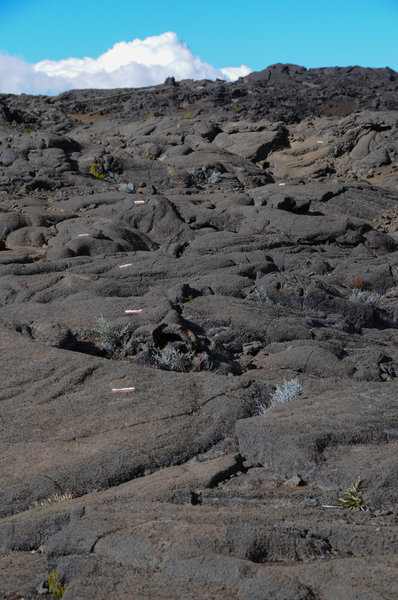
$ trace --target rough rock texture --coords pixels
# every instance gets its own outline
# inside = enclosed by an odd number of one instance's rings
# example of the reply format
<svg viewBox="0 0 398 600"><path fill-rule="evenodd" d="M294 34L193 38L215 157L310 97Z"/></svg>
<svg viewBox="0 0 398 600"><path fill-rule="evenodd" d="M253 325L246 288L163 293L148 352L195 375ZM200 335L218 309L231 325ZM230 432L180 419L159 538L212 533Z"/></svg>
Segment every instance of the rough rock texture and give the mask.
<svg viewBox="0 0 398 600"><path fill-rule="evenodd" d="M56 97L0 95L0 446L0 599L5 600L50 598L45 572L54 570L66 587L64 600L181 600L394 600L398 595L398 74L389 69L333 68L308 70L294 65L275 65L233 83L167 79L164 85L142 89L70 91ZM365 510L346 510L339 501L357 481L359 487L352 495Z"/></svg>

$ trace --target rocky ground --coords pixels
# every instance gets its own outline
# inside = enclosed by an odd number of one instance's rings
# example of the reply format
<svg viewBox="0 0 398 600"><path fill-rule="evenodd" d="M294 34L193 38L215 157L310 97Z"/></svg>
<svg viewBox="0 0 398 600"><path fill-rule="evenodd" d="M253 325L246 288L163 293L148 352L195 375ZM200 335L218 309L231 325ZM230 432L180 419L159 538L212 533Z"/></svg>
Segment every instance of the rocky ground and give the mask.
<svg viewBox="0 0 398 600"><path fill-rule="evenodd" d="M307 70L293 65L276 65L233 83L169 80L155 88L71 91L55 97L0 95L0 399L0 597L7 600L49 598L46 570L65 584L64 600L379 600L398 598L398 74L389 69L336 68ZM351 499L357 509L345 508L338 498Z"/></svg>

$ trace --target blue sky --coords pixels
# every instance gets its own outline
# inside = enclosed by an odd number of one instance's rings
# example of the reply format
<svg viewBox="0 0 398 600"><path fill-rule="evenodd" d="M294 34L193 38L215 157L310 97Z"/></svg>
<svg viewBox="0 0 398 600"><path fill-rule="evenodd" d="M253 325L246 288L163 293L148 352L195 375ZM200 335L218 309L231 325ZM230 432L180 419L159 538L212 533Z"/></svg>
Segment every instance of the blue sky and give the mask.
<svg viewBox="0 0 398 600"><path fill-rule="evenodd" d="M201 63L209 65L208 76L222 76L231 79L247 71L223 72L217 70L245 65L252 70L258 70L277 62L289 62L311 67L359 64L363 66L398 68L398 0L336 0L332 3L320 0L272 2L265 0L200 0L193 2L178 0L97 0L88 2L72 0L63 3L52 0L0 0L0 91L25 91L30 87L43 88L68 86L83 87L82 77L73 79L70 67L77 73L89 69L86 87L96 87L93 69L98 73L101 67L79 63L69 65L67 71L47 62L36 69L33 78L31 64L43 61L58 61L72 57L97 59L118 43L151 38L151 48L167 46L171 63L178 61L180 44L187 44L192 56L185 55L186 70L176 71L177 76L191 73L196 78L208 73ZM120 46L112 54L112 75L99 79L100 87L117 87L118 79L127 79L129 85L136 80L138 85L152 84L166 72L167 64L155 72L153 55L147 79L143 63L130 72L126 63L116 74L118 56L127 49ZM137 58L137 50L130 49L130 60L136 63L147 58ZM167 32L174 32L178 37L172 39L156 38ZM189 70L188 65L196 56L202 61Z"/></svg>

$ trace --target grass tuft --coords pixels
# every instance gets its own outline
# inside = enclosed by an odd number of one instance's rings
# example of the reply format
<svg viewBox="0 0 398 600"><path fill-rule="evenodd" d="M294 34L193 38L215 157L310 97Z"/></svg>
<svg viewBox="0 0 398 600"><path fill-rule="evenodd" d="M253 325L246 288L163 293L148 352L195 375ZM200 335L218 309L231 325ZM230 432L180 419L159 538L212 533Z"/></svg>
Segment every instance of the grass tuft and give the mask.
<svg viewBox="0 0 398 600"><path fill-rule="evenodd" d="M46 576L49 589L54 600L60 600L65 592L66 586L59 581L57 569L55 569L50 573L46 570Z"/></svg>
<svg viewBox="0 0 398 600"><path fill-rule="evenodd" d="M359 475L350 488L343 497L339 498L339 504L344 508L351 510L358 510L365 511L366 509L362 496L358 491L360 480Z"/></svg>
<svg viewBox="0 0 398 600"><path fill-rule="evenodd" d="M60 494L54 494L54 495L43 500L37 501L34 502L34 507L37 508L58 502L61 502L66 500L73 499L73 494L71 493Z"/></svg>

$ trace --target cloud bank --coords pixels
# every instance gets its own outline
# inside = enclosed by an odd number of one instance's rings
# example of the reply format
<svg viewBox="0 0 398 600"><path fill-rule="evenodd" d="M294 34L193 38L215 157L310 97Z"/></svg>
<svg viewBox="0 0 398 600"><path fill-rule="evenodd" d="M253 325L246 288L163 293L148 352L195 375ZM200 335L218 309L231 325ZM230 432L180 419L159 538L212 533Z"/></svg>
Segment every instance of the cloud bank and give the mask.
<svg viewBox="0 0 398 600"><path fill-rule="evenodd" d="M147 37L143 40L135 39L130 42L121 41L96 58L69 58L57 61L44 60L34 64L6 54L0 55L0 93L56 94L69 89L99 88L141 87L160 84L169 76L174 76L176 80L187 79L224 79L232 81L251 72L250 68L245 65L218 69L194 56L188 46L178 38L177 33L167 32L160 35Z"/></svg>

